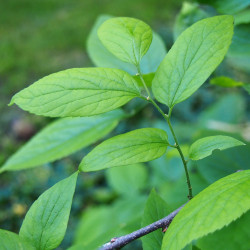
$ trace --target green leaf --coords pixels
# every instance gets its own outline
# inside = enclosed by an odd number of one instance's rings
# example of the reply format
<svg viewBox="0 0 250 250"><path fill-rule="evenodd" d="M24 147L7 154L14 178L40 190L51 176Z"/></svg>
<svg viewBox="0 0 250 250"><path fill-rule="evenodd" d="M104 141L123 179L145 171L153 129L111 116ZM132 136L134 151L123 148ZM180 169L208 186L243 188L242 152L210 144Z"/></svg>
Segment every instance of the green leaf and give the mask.
<svg viewBox="0 0 250 250"><path fill-rule="evenodd" d="M139 164L136 164L108 169L106 173L107 179L110 186L118 193L126 196L137 195L141 190L147 186L148 182L147 183L148 175L147 170L145 166L142 164L137 163Z"/></svg>
<svg viewBox="0 0 250 250"><path fill-rule="evenodd" d="M184 207L176 216L164 236L162 249L166 250L171 249L181 249L194 240L220 229L239 217L248 210L250 209L250 197L249 193L250 183L250 170L238 172L223 178L211 185L196 196L187 204Z"/></svg>
<svg viewBox="0 0 250 250"><path fill-rule="evenodd" d="M250 73L249 60L250 62L250 46L249 42L250 38L250 23L246 24L241 24L236 26L234 32L234 34L230 48L227 55L227 62L237 69L245 72Z"/></svg>
<svg viewBox="0 0 250 250"><path fill-rule="evenodd" d="M245 23L250 23L250 9L246 9L234 15L235 21L235 25L237 25Z"/></svg>
<svg viewBox="0 0 250 250"><path fill-rule="evenodd" d="M178 38L175 43L166 56L156 72L152 87L153 92L157 100L162 103L167 105L171 108L176 104L182 102L190 96L202 85L224 58L230 44L233 33L233 16L217 16L210 18L204 19L196 23L184 31Z"/></svg>
<svg viewBox="0 0 250 250"><path fill-rule="evenodd" d="M157 33L153 32L153 37L152 42L147 53L143 57L140 64L141 72L144 74L148 74L156 71L158 67L164 58L167 52L164 42L160 36Z"/></svg>
<svg viewBox="0 0 250 250"><path fill-rule="evenodd" d="M248 93L249 95L250 93L250 84L244 84L243 87Z"/></svg>
<svg viewBox="0 0 250 250"><path fill-rule="evenodd" d="M245 119L246 105L245 100L242 96L242 95L235 93L228 93L224 95L219 97L218 101L216 102L201 113L199 120L199 126L204 127L210 129L214 129L214 123L218 123L218 122L222 124L225 123L233 124L237 124L244 121ZM224 125L223 130L225 129L225 124Z"/></svg>
<svg viewBox="0 0 250 250"><path fill-rule="evenodd" d="M218 135L220 136L211 136L203 138L198 140L192 144L189 150L189 155L190 159L195 160L199 160L204 158L212 154L213 150L217 149L222 150L229 148L238 146L245 145L244 143L234 138L228 136L224 136Z"/></svg>
<svg viewBox="0 0 250 250"><path fill-rule="evenodd" d="M193 250L193 245L191 244L193 243L189 244L182 249L183 250Z"/></svg>
<svg viewBox="0 0 250 250"><path fill-rule="evenodd" d="M210 183L212 183L221 178L222 178L239 170L245 170L249 168L250 164L250 159L249 155L250 149L250 144L243 147L239 147L231 148L225 151L216 151L210 156L201 160L195 162L197 165L197 170L203 177L206 180Z"/></svg>
<svg viewBox="0 0 250 250"><path fill-rule="evenodd" d="M96 68L81 68L77 69L71 69L52 74L43 78L27 88L16 94L12 99L10 105L14 103L23 109L35 114L40 115L55 117L89 116L107 112L115 109L123 105L135 97L140 96L140 91L135 80L128 73L118 69Z"/></svg>
<svg viewBox="0 0 250 250"><path fill-rule="evenodd" d="M117 201L111 205L104 205L96 207L90 207L84 211L77 227L74 242L74 244L77 244L75 248L71 249L98 249L102 245L108 241L115 236L127 234L139 228L140 226L141 219L143 208L145 204L145 196L138 196L126 197L126 199L122 199Z"/></svg>
<svg viewBox="0 0 250 250"><path fill-rule="evenodd" d="M122 61L131 63L138 66L142 58L148 50L152 41L152 31L150 27L146 24L138 19L123 17L113 18L106 21L102 24L98 31L98 35L101 41L107 49Z"/></svg>
<svg viewBox="0 0 250 250"><path fill-rule="evenodd" d="M155 191L154 189L153 189L150 194L146 203L142 220L142 227L144 227L154 222L163 218L169 214L171 212L166 203ZM146 250L154 250L161 249L161 245L163 237L163 233L161 229L159 229L143 237L142 238L143 249Z"/></svg>
<svg viewBox="0 0 250 250"><path fill-rule="evenodd" d="M233 14L238 12L242 10L248 6L250 5L250 4L249 0L228 0L224 1L216 0L217 1L212 1L211 4L221 13L229 14Z"/></svg>
<svg viewBox="0 0 250 250"><path fill-rule="evenodd" d="M80 163L79 170L87 172L90 171L94 171L111 167L128 165L141 162L145 162L150 161L159 157L163 155L166 151L168 144L168 140L166 132L160 129L150 128L145 128L136 130L120 135L114 137L103 142L91 151L87 156L83 158L82 162Z"/></svg>
<svg viewBox="0 0 250 250"><path fill-rule="evenodd" d="M3 250L34 250L36 249L25 240L20 237L16 234L12 232L6 230L0 229L0 249Z"/></svg>
<svg viewBox="0 0 250 250"><path fill-rule="evenodd" d="M214 85L217 85L223 87L230 87L228 88L242 86L244 85L244 83L236 81L235 80L225 76L218 76L220 77L215 77L210 80L210 83Z"/></svg>
<svg viewBox="0 0 250 250"><path fill-rule="evenodd" d="M159 190L159 194L167 201L168 205L168 207L172 210L174 210L184 204L187 200L187 192L184 191L187 189L186 177L184 173L183 173L181 177L178 179L174 181L166 181L163 184L163 180L161 180L162 184L158 186ZM204 189L209 185L208 183L198 171L193 171L189 168L190 169L189 174L191 180L193 191L193 195L195 195L202 191ZM178 166L177 163L175 167L180 167L181 163L180 161Z"/></svg>
<svg viewBox="0 0 250 250"><path fill-rule="evenodd" d="M177 16L175 21L174 28L174 39L176 40L179 35L187 28L196 22L202 19L209 17L208 13L201 9L199 5L196 3L183 2L181 10Z"/></svg>
<svg viewBox="0 0 250 250"><path fill-rule="evenodd" d="M124 112L121 110L116 110L96 116L79 118L65 118L57 120L48 126L36 135L7 161L0 170L0 172L7 171L5 170L12 171L19 170L37 166L59 159L68 155L99 140L101 138L107 134L115 127L116 127L120 119L124 116Z"/></svg>
<svg viewBox="0 0 250 250"><path fill-rule="evenodd" d="M229 226L225 227L220 230L208 235L205 237L198 240L197 245L203 250L211 250L209 249L218 250L224 249L229 250L236 250L234 249L248 250L250 245L249 243L250 235L249 224L250 226L250 211L247 212L247 213L243 215L238 219L230 224Z"/></svg>
<svg viewBox="0 0 250 250"><path fill-rule="evenodd" d="M113 17L106 15L100 15L96 21L92 29L87 41L87 50L90 57L93 62L96 66L101 67L116 68L124 70L133 75L135 75L137 72L135 65L121 61L108 50L106 48L99 39L98 34L97 36L97 31L103 22ZM145 55L142 59L140 64L141 72L144 74L148 74L156 71L160 63L163 59L166 53L165 45L161 37L157 33L153 32L153 39L149 49Z"/></svg>
<svg viewBox="0 0 250 250"><path fill-rule="evenodd" d="M75 189L78 171L69 177L59 182L49 189L42 194L33 204L26 215L20 230L20 236L29 241L33 244L36 249L53 249L59 246L64 237L66 230L70 212L72 203L73 196Z"/></svg>
<svg viewBox="0 0 250 250"><path fill-rule="evenodd" d="M194 245L192 246L192 250L201 250L201 249Z"/></svg>
<svg viewBox="0 0 250 250"><path fill-rule="evenodd" d="M147 87L151 88L153 79L155 75L154 73L150 73L148 74L144 74L143 77L144 80L147 86ZM136 75L132 77L137 81L138 86L145 88L144 87L144 86L140 78L140 76Z"/></svg>
<svg viewBox="0 0 250 250"><path fill-rule="evenodd" d="M135 66L129 63L124 62L120 60L115 56L108 50L106 48L99 39L97 32L102 23L111 18L112 18L112 16L106 15L102 15L97 18L97 19L91 31L87 40L87 50L88 54L95 66L99 67L116 68L127 71L129 73L133 75L137 74L136 68Z"/></svg>

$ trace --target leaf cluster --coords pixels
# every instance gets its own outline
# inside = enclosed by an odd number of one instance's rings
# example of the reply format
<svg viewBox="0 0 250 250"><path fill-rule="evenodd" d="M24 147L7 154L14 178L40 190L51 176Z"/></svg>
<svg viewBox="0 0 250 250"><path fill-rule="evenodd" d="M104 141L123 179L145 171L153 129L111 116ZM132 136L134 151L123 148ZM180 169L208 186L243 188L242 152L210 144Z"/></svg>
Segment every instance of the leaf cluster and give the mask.
<svg viewBox="0 0 250 250"><path fill-rule="evenodd" d="M170 133L174 140L174 144L170 142L167 131L157 128L142 128L115 136L100 143L82 159L77 171L67 178L59 182L42 194L29 210L23 222L19 235L3 230L0 231L0 238L4 245L28 249L55 249L61 243L66 231L78 174L82 172L88 172L122 166L132 169L131 173L123 177L131 181L139 191L142 186L132 178L135 171L143 175L142 167L139 163L152 161L165 155L169 147L179 154L185 170L190 200L174 219L165 235L158 231L143 238L144 249L181 249L192 242L229 224L250 209L250 198L247 191L250 185L249 170L243 171L230 175L215 182L192 199L192 188L186 161L198 161L211 155L214 150L221 150L244 145L241 141L225 135L207 136L194 142L185 155L182 150L170 121L175 106L190 97L208 78L223 60L231 43L233 35L233 16L223 15L206 18L197 22L183 32L166 55L158 57L157 53L166 53L162 42L157 34L147 24L140 20L126 17L112 18L106 17L97 23L89 39L89 46L98 67L73 69L66 70L46 76L15 95L9 105L16 104L21 108L37 115L60 118L39 133L5 163L0 171L14 171L33 167L59 159L96 142L115 128L121 120L133 116L120 108L135 98L139 98L155 107L169 126ZM142 224L143 226L159 219L170 212L165 202L156 192L152 191L146 203ZM80 233L72 249L87 247L95 248L102 241L89 240L88 244L79 243ZM116 169L109 169L108 177L114 187L118 187ZM105 209L97 211L97 216L111 218L114 211L118 210L115 205L111 213ZM98 38L95 46L99 46L99 54L93 53L91 41ZM113 227L126 231L126 225L122 226L114 222ZM128 194L124 189L116 188L124 195ZM168 112L163 111L157 101L161 103ZM197 246L204 244L201 239ZM122 222L121 218L117 216L117 221ZM159 47L156 54L155 47ZM90 221L90 225L95 223Z"/></svg>

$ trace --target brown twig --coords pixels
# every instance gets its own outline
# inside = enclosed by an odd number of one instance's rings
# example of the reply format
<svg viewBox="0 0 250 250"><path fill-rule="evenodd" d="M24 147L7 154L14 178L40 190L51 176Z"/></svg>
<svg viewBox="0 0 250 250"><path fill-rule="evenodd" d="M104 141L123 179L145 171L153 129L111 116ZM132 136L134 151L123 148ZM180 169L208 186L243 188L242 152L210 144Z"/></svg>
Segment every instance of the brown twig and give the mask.
<svg viewBox="0 0 250 250"><path fill-rule="evenodd" d="M119 249L131 242L137 239L154 231L160 228L162 228L163 232L165 232L172 221L173 219L185 204L180 207L167 216L149 225L131 233L120 237L114 238L113 238L107 243L102 246L99 250L106 250Z"/></svg>

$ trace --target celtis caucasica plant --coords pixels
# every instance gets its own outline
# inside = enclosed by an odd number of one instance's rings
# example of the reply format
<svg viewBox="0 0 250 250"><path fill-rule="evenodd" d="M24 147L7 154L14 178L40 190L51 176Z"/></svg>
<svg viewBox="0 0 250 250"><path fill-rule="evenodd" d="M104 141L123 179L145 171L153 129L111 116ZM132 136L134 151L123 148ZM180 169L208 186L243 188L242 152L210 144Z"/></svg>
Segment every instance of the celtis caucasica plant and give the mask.
<svg viewBox="0 0 250 250"><path fill-rule="evenodd" d="M207 157L216 149L222 150L244 144L228 136L212 136L199 139L191 145L188 157L184 156L171 122L171 116L176 105L190 97L206 80L223 60L230 45L233 33L233 16L216 16L199 21L184 31L178 38L166 56L157 53L157 36L146 23L133 18L112 18L104 22L98 30L98 38L107 50L113 63L124 70L111 67L75 68L66 70L46 76L15 95L9 105L16 104L22 109L38 115L61 118L48 126L34 137L6 162L0 171L13 171L29 168L59 159L93 143L108 134L121 120L131 116L120 108L134 98L139 98L153 105L169 127L175 143L171 144L165 131L157 128L144 128L131 131L103 141L82 159L77 171L67 178L56 184L41 195L33 204L26 215L18 235L4 230L0 231L0 243L7 249L54 249L59 246L65 235L77 178L82 172L97 171L103 169L142 162L147 162L160 157L165 154L168 147L172 147L178 151L185 170L187 185L187 204L171 216L166 226L170 225L162 240L162 249L176 250L181 249L194 240L225 226L246 212L250 207L250 199L247 190L250 185L250 171L241 171L220 179L193 198L192 186L187 165L188 158L194 161ZM119 238L104 245L102 249L115 249ZM155 73L148 77L145 65L152 63ZM154 57L163 58L160 65L154 65Z"/></svg>

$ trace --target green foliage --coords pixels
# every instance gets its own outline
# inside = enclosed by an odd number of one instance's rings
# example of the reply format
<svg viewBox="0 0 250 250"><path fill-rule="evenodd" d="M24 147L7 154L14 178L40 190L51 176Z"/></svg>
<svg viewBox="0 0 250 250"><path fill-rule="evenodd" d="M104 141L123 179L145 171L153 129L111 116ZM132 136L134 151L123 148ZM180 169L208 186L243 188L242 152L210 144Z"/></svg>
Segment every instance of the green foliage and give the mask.
<svg viewBox="0 0 250 250"><path fill-rule="evenodd" d="M240 218L233 222L228 226L220 230L206 236L198 240L197 245L203 250L211 250L209 249L219 250L223 249L232 250L238 249L245 250L249 249L249 243L250 233L249 229L250 219L250 212L246 212L248 213L242 215Z"/></svg>
<svg viewBox="0 0 250 250"><path fill-rule="evenodd" d="M9 250L7 249L16 250L35 250L35 248L27 241L23 239L18 235L9 231L0 229L0 243L1 241L0 249L3 250Z"/></svg>
<svg viewBox="0 0 250 250"><path fill-rule="evenodd" d="M110 132L118 124L119 120L123 118L124 114L123 110L115 110L108 113L92 117L74 118L64 118L56 121L48 126L39 133L11 157L9 159L3 166L0 171L12 171L24 169L37 166L59 159L72 153L95 142Z"/></svg>
<svg viewBox="0 0 250 250"><path fill-rule="evenodd" d="M152 82L154 78L155 74L156 73L151 73L147 74L144 74L143 77L147 87L151 87L152 86ZM136 75L135 77L134 75L134 79L137 81L138 85L138 86L143 87L144 87L142 82L141 81L140 76Z"/></svg>
<svg viewBox="0 0 250 250"><path fill-rule="evenodd" d="M59 182L48 190L43 193L33 204L26 215L20 230L20 236L25 239L31 242L33 246L37 249L53 249L59 246L64 237L66 230L70 212L78 174L77 172L67 178Z"/></svg>
<svg viewBox="0 0 250 250"><path fill-rule="evenodd" d="M102 43L98 37L97 32L102 23L111 18L111 16L103 15L97 19L95 24L92 29L87 41L87 47L88 53L90 57L94 64L98 67L103 67L116 68L124 70L133 75L137 74L137 70L134 64L121 61L108 50L106 48ZM148 50L141 60L140 67L143 74L147 74L153 72L155 72L166 53L165 45L161 37L157 33L153 32L153 37L152 42Z"/></svg>
<svg viewBox="0 0 250 250"><path fill-rule="evenodd" d="M214 183L204 190L185 205L183 209L176 216L170 226L165 236L164 236L162 249L180 249L192 241L206 235L227 225L239 217L248 210L250 209L250 199L248 191L250 186L250 170L245 170L225 177Z"/></svg>
<svg viewBox="0 0 250 250"><path fill-rule="evenodd" d="M117 69L95 68L87 68L83 69L71 69L52 74L43 78L27 88L16 94L12 99L10 104L15 103L23 109L36 114L54 117L90 116L113 110L123 105L135 97L140 96L140 91L135 80L127 73Z"/></svg>
<svg viewBox="0 0 250 250"><path fill-rule="evenodd" d="M147 183L148 178L148 174L144 165L142 164L133 164L133 165L117 167L108 169L106 173L107 179L109 183L110 186L118 193L125 196L131 196L131 195L135 196L139 194L142 189L144 189Z"/></svg>
<svg viewBox="0 0 250 250"><path fill-rule="evenodd" d="M186 177L184 173L182 173L181 178L180 176L177 180L167 181L165 179L165 183L159 184L155 186L159 186L159 194L167 201L168 205L171 209L172 210L174 210L182 205L187 202L187 193L182 191L186 189L187 185L186 181ZM194 169L193 169L189 167L189 176L191 180L193 191L193 195L195 196L209 185L209 182L203 177L204 176ZM180 167L181 162L174 167Z"/></svg>
<svg viewBox="0 0 250 250"><path fill-rule="evenodd" d="M248 93L249 95L250 93L250 84L245 84L243 87Z"/></svg>
<svg viewBox="0 0 250 250"><path fill-rule="evenodd" d="M151 29L148 25L141 21L137 19L131 18L124 18L113 18L104 22L101 26L98 31L98 35L101 41L107 49L119 59L125 62L131 63L138 66L142 58L148 50L151 44L153 35Z"/></svg>
<svg viewBox="0 0 250 250"><path fill-rule="evenodd" d="M148 198L143 217L142 225L144 226L160 219L187 201L187 196L190 200L178 214L171 224L164 237L160 230L142 238L144 249L160 249L163 237L163 249L195 249L191 242L198 239L197 246L203 244L200 238L227 225L250 209L250 202L248 192L250 171L244 171L225 177L207 187L210 183L228 174L247 167L244 163L246 152L242 150L244 157L236 160L238 164L224 164L214 170L215 163L206 169L199 165L208 159L216 159L220 153L238 152L239 148L227 149L244 144L230 136L246 139L244 133L238 133L235 123L244 122L245 102L239 94L228 93L215 104L200 116L199 122L190 129L184 124L179 124L179 130L183 136L179 142L171 123L173 106L191 96L207 79L222 61L228 50L233 34L233 17L227 15L204 18L213 14L200 9L198 4L185 4L176 22L176 36L185 29L167 55L162 39L145 23L135 18L103 16L98 19L88 39L88 50L91 58L98 68L74 68L56 73L41 79L14 96L10 104L16 103L21 108L35 114L52 117L68 117L55 122L40 132L8 161L1 170L15 170L29 168L58 159L98 141L115 128L121 119L133 116L145 106L142 102L152 104L164 119L164 130L148 126L156 123L143 120L138 124L141 129L133 130L124 123L127 133L115 136L100 143L82 159L78 170L85 172L107 169L106 174L108 187L100 187L99 192L104 190L105 195L98 199L95 190L91 190L86 196L84 206L89 207L84 212L76 233L74 244L70 249L96 249L113 237L128 233L140 227L145 198L142 193L154 184L168 204L153 190ZM53 249L59 246L65 235L77 179L78 172L45 191L32 206L25 217L18 240L27 240L37 249ZM244 66L248 56L247 32L248 28L247 21L243 18L239 25L227 58L229 65ZM102 174L85 173L82 186L91 187L95 183L106 184ZM212 102L208 95L202 95L195 99L195 105L188 104L190 112ZM238 86L231 78L215 77L216 85ZM169 107L168 114L156 102L151 94L151 87L156 100ZM90 205L105 200L109 205L96 207ZM139 163L155 160L149 169ZM150 120L155 117L147 106L145 112ZM139 97L124 108L126 112L117 109L135 98ZM234 44L236 40L243 37L240 48ZM185 167L180 171L172 170L181 164ZM169 141L165 128L166 124L171 135ZM195 139L197 141L189 148L188 141ZM241 86L246 87L245 80L240 80ZM186 160L188 148L191 161ZM199 19L203 19L190 27L188 26ZM230 129L221 129L226 123ZM179 113L183 115L188 108L185 108ZM120 133L124 128L119 127L116 132ZM184 191L188 183L188 196ZM192 199L192 188L194 194L200 193ZM171 163L172 169L164 166ZM239 58L234 65L232 59ZM222 133L230 135L218 135L220 129ZM222 65L221 72L228 66ZM223 115L229 109L230 115ZM216 149L227 150L219 153ZM212 241L217 237L211 235ZM168 147L174 148L167 152Z"/></svg>
<svg viewBox="0 0 250 250"><path fill-rule="evenodd" d="M120 135L114 137L103 142L95 148L86 156L85 156L80 164L79 169L84 172L93 171L118 166L122 166L141 162L145 162L150 161L159 157L163 155L166 151L168 144L168 138L166 132L162 130L153 128L145 128L136 130Z"/></svg>
<svg viewBox="0 0 250 250"><path fill-rule="evenodd" d="M102 43L99 38L97 32L102 23L103 23L111 18L111 16L106 15L103 15L99 16L94 25L89 35L87 42L87 47L88 53L92 61L95 65L95 66L100 67L117 68L123 70L124 70L131 74L135 74L136 72L134 65L122 61L115 56L108 50L106 48Z"/></svg>
<svg viewBox="0 0 250 250"><path fill-rule="evenodd" d="M237 1L237 0L214 1L206 0L199 0L202 2L213 5L216 11L210 6L199 5L196 3L188 3L184 2L181 11L176 19L174 33L176 38L180 33L182 31L195 22L204 18L215 15L216 13L233 14L234 16L234 33L231 46L230 47L226 57L227 59L223 64L223 66L217 71L223 74L226 72L230 77L236 73L232 73L232 66L236 71L237 78L247 79L247 74L246 77L242 77L242 73L238 74L237 71L238 70L248 73L250 72L248 63L250 59L249 50L249 42L248 44L249 36L250 23L249 14L249 9L243 9L250 4L248 0ZM230 9L232 11L227 11ZM222 67L224 69L221 71ZM243 10L240 12L238 11Z"/></svg>
<svg viewBox="0 0 250 250"><path fill-rule="evenodd" d="M235 25L246 23L250 23L250 9L246 9L234 15L235 19Z"/></svg>
<svg viewBox="0 0 250 250"><path fill-rule="evenodd" d="M250 47L249 43L250 35L250 23L246 23L248 24L241 24L236 26L234 30L234 35L232 40L232 44L230 47L229 52L227 57L230 64L234 66L235 68L249 73L250 71L249 63L248 63L250 59Z"/></svg>
<svg viewBox="0 0 250 250"><path fill-rule="evenodd" d="M163 59L165 56L167 51L166 50L165 45L162 39L157 33L153 32L153 37L152 42L149 48L149 49L145 55L141 60L140 65L141 72L144 74L148 74L152 72L155 72Z"/></svg>
<svg viewBox="0 0 250 250"><path fill-rule="evenodd" d="M227 88L241 87L247 91L249 94L250 92L250 84L248 83L239 82L234 80L234 79L224 76L219 76L211 79L210 82L211 84Z"/></svg>
<svg viewBox="0 0 250 250"><path fill-rule="evenodd" d="M208 108L200 114L199 121L201 127L209 128L213 128L213 124L217 122L218 123L222 123L223 125L223 129L225 129L225 124L237 124L244 121L245 119L245 108L246 104L244 98L243 100L242 96L237 93L229 93L225 95L221 97L220 97L218 101L214 103ZM228 110L228 112L224 111Z"/></svg>
<svg viewBox="0 0 250 250"><path fill-rule="evenodd" d="M154 95L158 101L169 106L171 108L176 104L183 101L193 94L205 81L222 61L230 45L233 33L233 18L230 16L218 16L205 19L196 23L182 33L178 38L173 46L160 65L156 72L152 87Z"/></svg>
<svg viewBox="0 0 250 250"><path fill-rule="evenodd" d="M204 158L212 154L213 151L217 149L222 150L233 147L238 146L245 145L244 143L231 137L227 136L209 136L211 137L206 137L198 140L192 144L189 150L189 155L190 159L195 160L199 160Z"/></svg>
<svg viewBox="0 0 250 250"><path fill-rule="evenodd" d="M239 82L232 79L228 77L222 76L219 77L211 78L210 83L216 85L223 87L236 87L241 86L244 84L241 82Z"/></svg>
<svg viewBox="0 0 250 250"><path fill-rule="evenodd" d="M231 148L227 150L223 151L216 151L210 156L201 160L197 161L196 162L197 166L196 170L197 169L203 177L208 183L212 183L221 178L237 171L238 170L244 170L249 169L250 163L249 153L250 149L250 144L248 143L247 145L243 147L239 147Z"/></svg>
<svg viewBox="0 0 250 250"><path fill-rule="evenodd" d="M227 13L232 14L236 13L250 5L250 4L249 0L229 0L223 1L217 0L215 1L211 1L211 2L220 13Z"/></svg>
<svg viewBox="0 0 250 250"><path fill-rule="evenodd" d="M166 216L170 213L170 209L168 207L166 202L158 195L157 194L155 190L153 189L150 194L146 203L142 220L142 227L146 226L156 221L161 219ZM147 235L142 238L143 248L145 250L156 250L161 249L161 243L164 235L160 228L158 230L151 233L151 234Z"/></svg>
<svg viewBox="0 0 250 250"><path fill-rule="evenodd" d="M208 13L201 9L197 3L195 3L183 2L182 8L176 18L174 28L174 35L175 41L179 35L186 29L194 23L204 18L205 18L209 17Z"/></svg>
<svg viewBox="0 0 250 250"><path fill-rule="evenodd" d="M72 250L85 249L96 249L116 235L126 234L140 227L140 222L144 205L145 205L145 197L139 196L134 196L119 200L110 206L105 206L93 207L88 209L83 213L76 232L74 243Z"/></svg>

